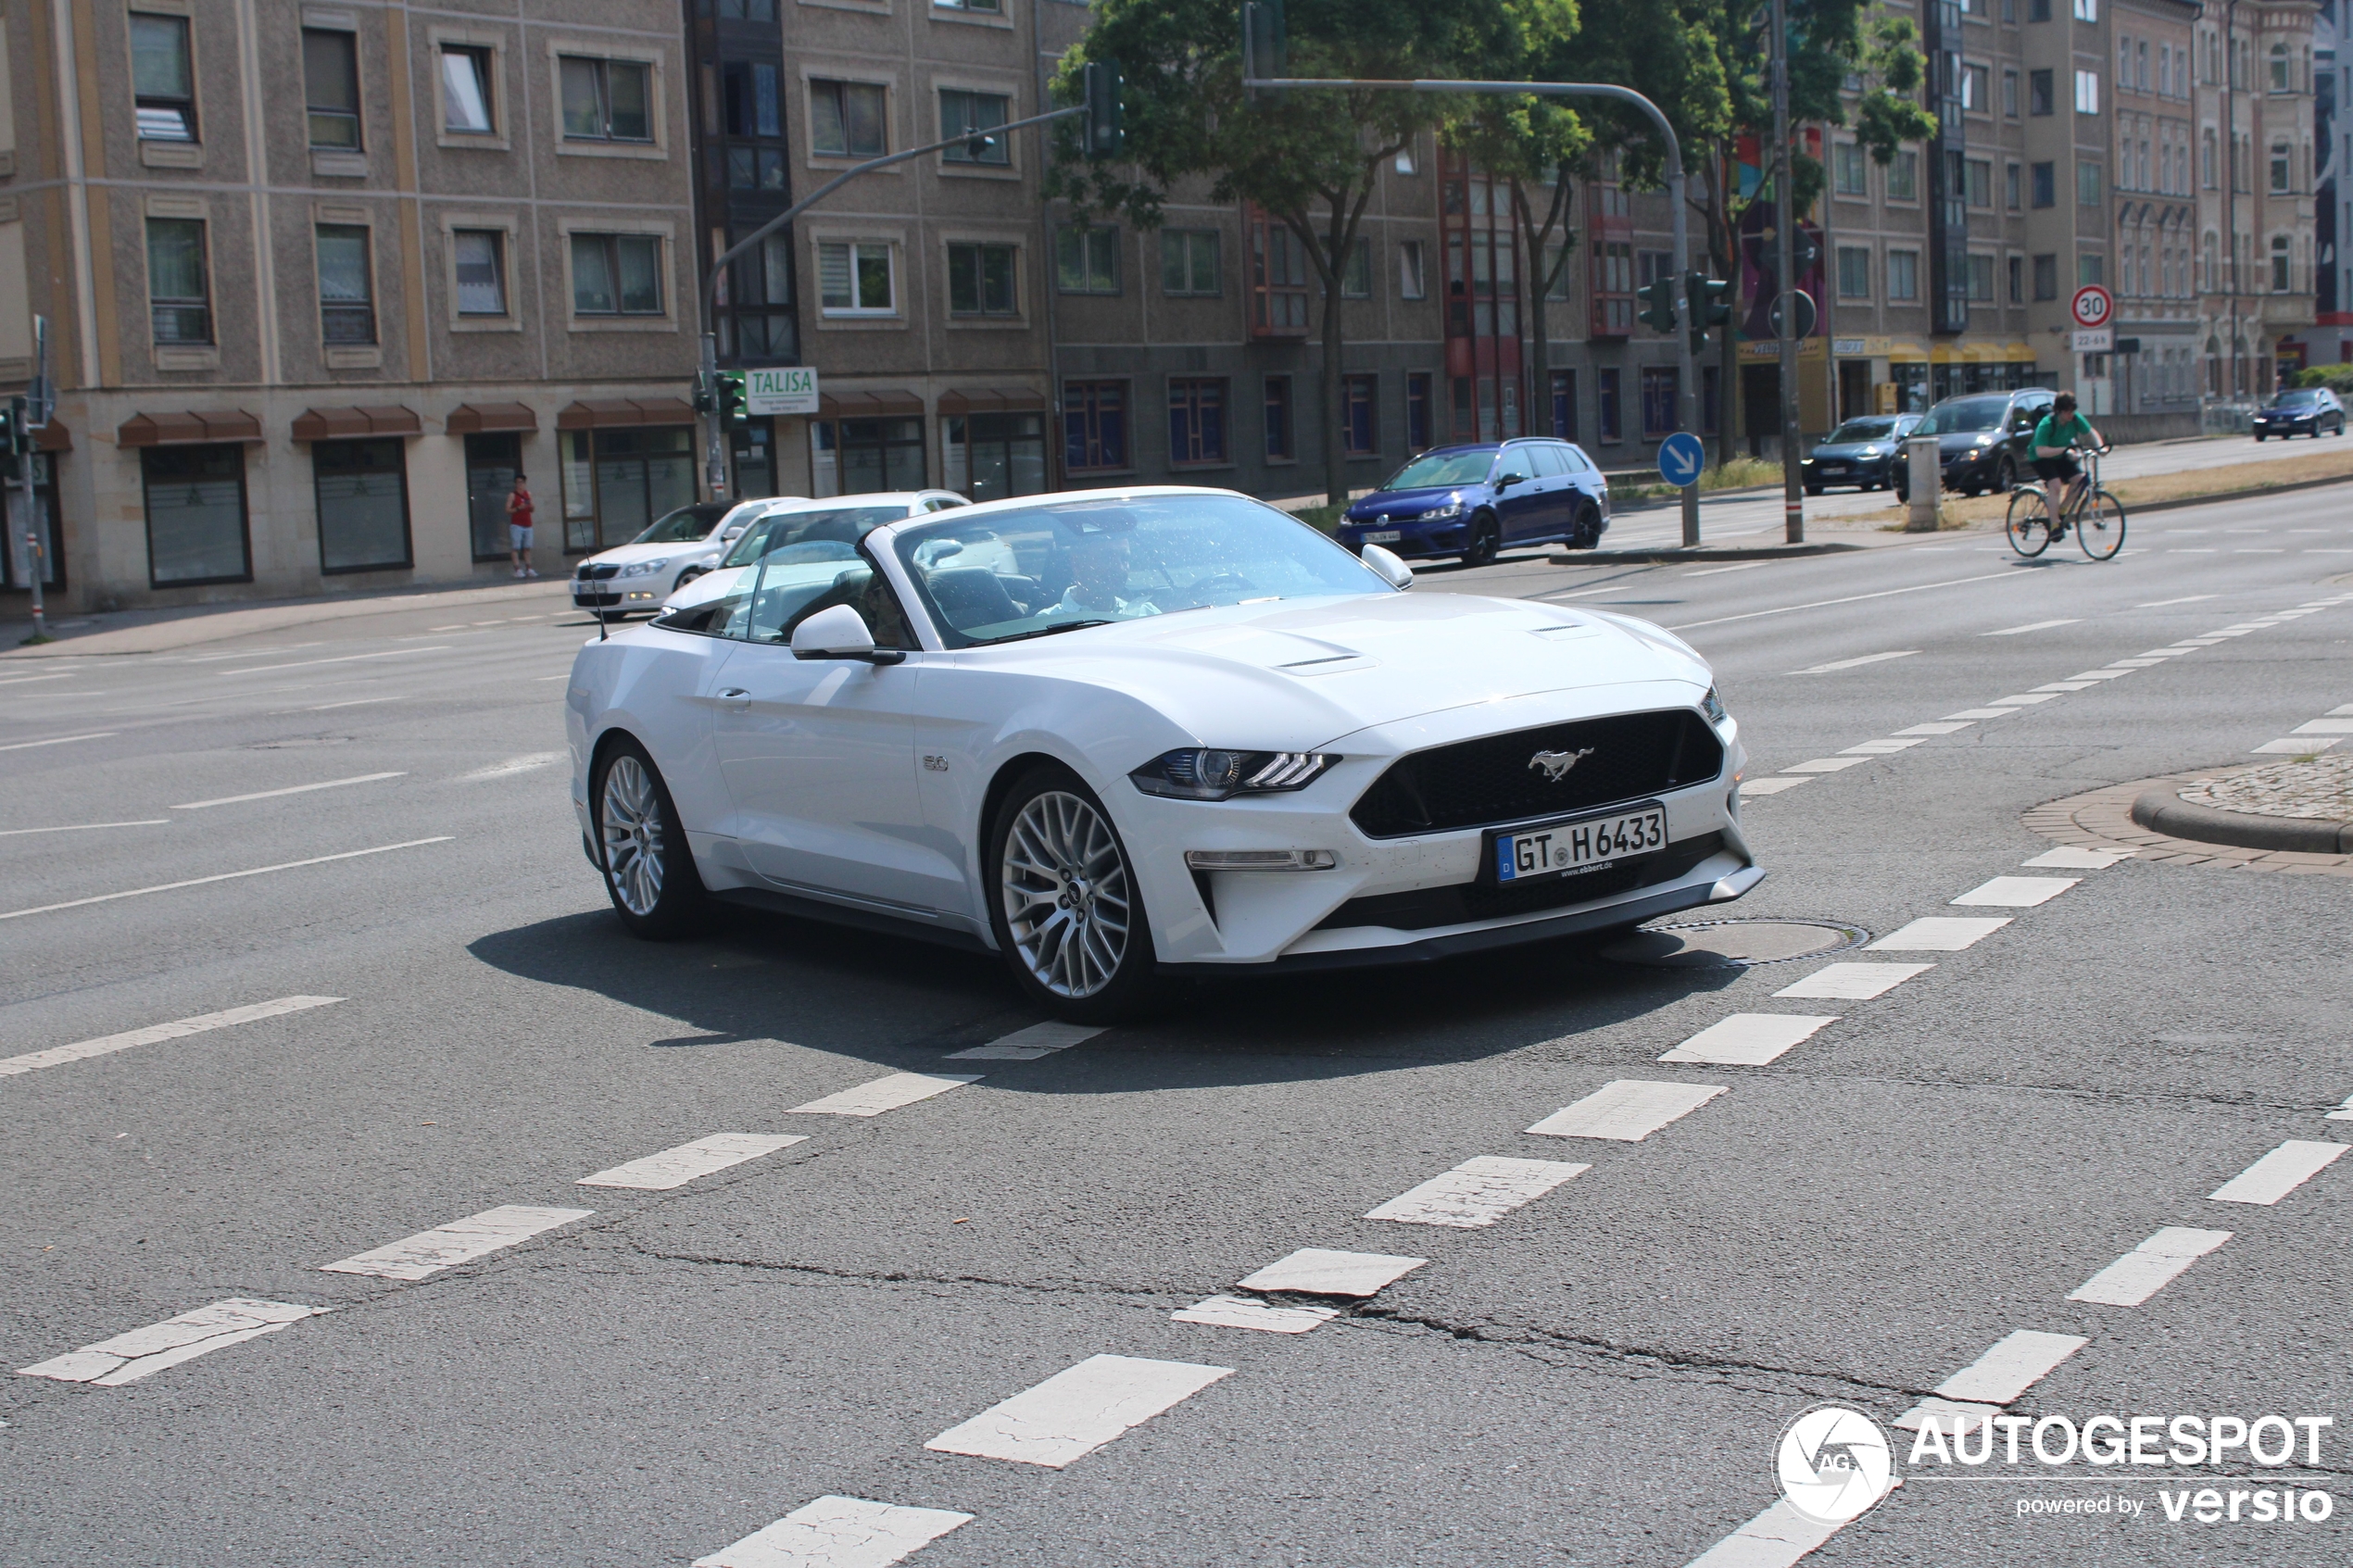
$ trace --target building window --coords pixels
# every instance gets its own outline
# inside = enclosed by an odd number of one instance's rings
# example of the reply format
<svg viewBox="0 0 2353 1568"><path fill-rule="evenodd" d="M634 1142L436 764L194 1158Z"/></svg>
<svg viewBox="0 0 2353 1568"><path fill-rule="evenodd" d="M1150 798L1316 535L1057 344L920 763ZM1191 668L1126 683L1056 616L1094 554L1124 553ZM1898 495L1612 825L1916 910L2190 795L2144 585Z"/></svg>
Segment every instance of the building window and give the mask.
<svg viewBox="0 0 2353 1568"><path fill-rule="evenodd" d="M812 489L817 496L917 490L925 484L923 420L916 417L812 420Z"/></svg>
<svg viewBox="0 0 2353 1568"><path fill-rule="evenodd" d="M412 563L405 477L405 443L399 437L379 439L316 442L311 445L321 570L325 574L409 567Z"/></svg>
<svg viewBox="0 0 2353 1568"><path fill-rule="evenodd" d="M1857 143L1838 142L1833 144L1833 173L1835 194L1861 198L1867 194L1866 156L1863 147Z"/></svg>
<svg viewBox="0 0 2353 1568"><path fill-rule="evenodd" d="M1163 230L1161 236L1161 255L1164 295L1178 296L1215 297L1223 291L1219 232L1214 231Z"/></svg>
<svg viewBox="0 0 2353 1568"><path fill-rule="evenodd" d="M827 316L886 316L895 313L893 247L884 241L822 242L818 246L821 312Z"/></svg>
<svg viewBox="0 0 2353 1568"><path fill-rule="evenodd" d="M2039 162L2031 165L2032 206L2037 208L2047 208L2056 205L2056 165L2052 162Z"/></svg>
<svg viewBox="0 0 2353 1568"><path fill-rule="evenodd" d="M1596 369L1596 390L1598 439L1604 443L1617 443L1623 439L1620 402L1621 371L1615 368Z"/></svg>
<svg viewBox="0 0 2353 1568"><path fill-rule="evenodd" d="M570 237L574 314L579 316L661 315L664 308L661 283L661 240L648 235L575 233Z"/></svg>
<svg viewBox="0 0 2353 1568"><path fill-rule="evenodd" d="M503 317L507 312L504 281L503 232L496 231L459 231L453 232L454 262L459 312L461 316Z"/></svg>
<svg viewBox="0 0 2353 1568"><path fill-rule="evenodd" d="M1549 433L1556 438L1567 441L1577 440L1576 371L1572 370L1553 370L1550 377L1548 413Z"/></svg>
<svg viewBox="0 0 2353 1568"><path fill-rule="evenodd" d="M1307 332L1309 309L1308 264L1302 243L1288 228L1261 210L1253 209L1249 216L1252 254L1252 333L1255 337L1301 336Z"/></svg>
<svg viewBox="0 0 2353 1568"><path fill-rule="evenodd" d="M207 273L205 223L198 220L150 218L146 223L151 321L155 343L162 345L210 345L213 341Z"/></svg>
<svg viewBox="0 0 2353 1568"><path fill-rule="evenodd" d="M1424 245L1420 240L1401 241L1399 247L1399 277L1400 297L1404 300L1421 300L1427 298L1427 288Z"/></svg>
<svg viewBox="0 0 2353 1568"><path fill-rule="evenodd" d="M1342 376L1342 451L1349 458L1368 458L1378 452L1378 375L1365 372Z"/></svg>
<svg viewBox="0 0 2353 1568"><path fill-rule="evenodd" d="M1966 205L1971 207L1985 208L1992 206L1992 181L1993 166L1990 160L1966 159L1964 163L1964 190Z"/></svg>
<svg viewBox="0 0 2353 1568"><path fill-rule="evenodd" d="M1111 380L1064 383L1065 470L1075 472L1126 470L1130 465L1126 445L1126 383Z"/></svg>
<svg viewBox="0 0 2353 1568"><path fill-rule="evenodd" d="M474 562L503 561L510 558L509 521L503 507L520 466L521 438L515 432L467 433L462 438L472 553Z"/></svg>
<svg viewBox="0 0 2353 1568"><path fill-rule="evenodd" d="M1007 136L995 132L1007 122L1009 101L1007 95L942 88L939 92L940 138L963 136L982 138L976 149L971 140L949 146L942 154L945 162L1003 166L1010 164L1010 144Z"/></svg>
<svg viewBox="0 0 2353 1568"><path fill-rule="evenodd" d="M1264 381L1264 455L1270 461L1290 461L1295 457L1291 379L1287 376L1269 376Z"/></svg>
<svg viewBox="0 0 2353 1568"><path fill-rule="evenodd" d="M152 586L160 587L251 581L243 445L226 445L151 446L141 452Z"/></svg>
<svg viewBox="0 0 2353 1568"><path fill-rule="evenodd" d="M1363 299L1371 297L1373 272L1369 238L1360 236L1352 247L1341 273L1340 291L1342 297Z"/></svg>
<svg viewBox="0 0 2353 1568"><path fill-rule="evenodd" d="M2292 189L2292 156L2289 143L2283 138L2272 142L2269 164L2269 188L2271 194L2289 194Z"/></svg>
<svg viewBox="0 0 2353 1568"><path fill-rule="evenodd" d="M192 142L197 139L189 19L182 17L132 13L129 19L136 132L142 141Z"/></svg>
<svg viewBox="0 0 2353 1568"><path fill-rule="evenodd" d="M2023 257L2014 255L2007 257L2007 299L2012 305L2024 303Z"/></svg>
<svg viewBox="0 0 2353 1568"><path fill-rule="evenodd" d="M793 251L788 233L768 234L754 251L737 259L723 282L718 300L722 312L717 319L720 355L743 360L789 364L799 361L797 318L790 308L795 297ZM719 235L713 234L713 250L719 249Z"/></svg>
<svg viewBox="0 0 2353 1568"><path fill-rule="evenodd" d="M944 420L945 485L976 502L1044 493L1046 488L1045 417L1038 412L1003 412L950 416Z"/></svg>
<svg viewBox="0 0 2353 1568"><path fill-rule="evenodd" d="M2050 0L2029 0L2028 18L2030 22L2047 22L2053 19Z"/></svg>
<svg viewBox="0 0 2353 1568"><path fill-rule="evenodd" d="M2102 167L2096 161L2078 161L2078 202L2081 207L2098 207L2102 201Z"/></svg>
<svg viewBox="0 0 2353 1568"><path fill-rule="evenodd" d="M1001 10L1001 0L932 0L936 8L953 9L977 13L999 14Z"/></svg>
<svg viewBox="0 0 2353 1568"><path fill-rule="evenodd" d="M2047 69L2029 71L2029 112L2031 116L2048 116L2054 113L2054 73Z"/></svg>
<svg viewBox="0 0 2353 1568"><path fill-rule="evenodd" d="M1891 250L1887 257L1887 297L1892 301L1912 301L1919 299L1919 256L1917 252L1906 250Z"/></svg>
<svg viewBox="0 0 2353 1568"><path fill-rule="evenodd" d="M2289 240L2285 235L2272 237L2271 244L2271 290L2277 295L2290 292L2291 271Z"/></svg>
<svg viewBox="0 0 2353 1568"><path fill-rule="evenodd" d="M1017 313L1015 281L1015 247L1010 245L978 244L952 244L948 246L950 308L952 315L1012 317Z"/></svg>
<svg viewBox="0 0 2353 1568"><path fill-rule="evenodd" d="M2105 284L2104 257L2097 254L2083 254L2079 256L2078 277L2078 286Z"/></svg>
<svg viewBox="0 0 2353 1568"><path fill-rule="evenodd" d="M2020 211L2023 205L2023 166L2014 163L2005 165L2005 203L2009 211Z"/></svg>
<svg viewBox="0 0 2353 1568"><path fill-rule="evenodd" d="M814 80L808 84L812 120L812 147L815 153L828 156L867 157L882 156L887 150L887 90L879 84Z"/></svg>
<svg viewBox="0 0 2353 1568"><path fill-rule="evenodd" d="M494 134L496 131L491 65L494 52L484 47L445 45L440 52L445 132L456 134Z"/></svg>
<svg viewBox="0 0 2353 1568"><path fill-rule="evenodd" d="M2057 297L2057 259L2056 254L2042 254L2032 257L2033 283L2033 299L2038 302L2053 301Z"/></svg>
<svg viewBox="0 0 2353 1568"><path fill-rule="evenodd" d="M2096 115L2100 112L2100 80L2096 71L2080 70L2074 71L2074 107L2077 114Z"/></svg>
<svg viewBox="0 0 2353 1568"><path fill-rule="evenodd" d="M1647 441L1660 440L1680 428L1677 410L1678 392L1678 371L1674 367L1644 366L1639 370L1643 439Z"/></svg>
<svg viewBox="0 0 2353 1568"><path fill-rule="evenodd" d="M1842 246L1837 251L1837 279L1839 295L1842 298L1867 299L1870 296L1869 275L1870 252L1868 248Z"/></svg>
<svg viewBox="0 0 2353 1568"><path fill-rule="evenodd" d="M2287 94L2293 90L2293 83L2289 51L2285 43L2272 44L2269 56L2269 75L2270 90L2274 94Z"/></svg>
<svg viewBox="0 0 2353 1568"><path fill-rule="evenodd" d="M1986 66L1976 64L1964 64L1961 69L1960 84L1962 107L1968 112L1991 114L1990 71Z"/></svg>
<svg viewBox="0 0 2353 1568"><path fill-rule="evenodd" d="M315 149L357 150L361 147L356 35L348 31L305 28L302 32L309 145Z"/></svg>
<svg viewBox="0 0 2353 1568"><path fill-rule="evenodd" d="M1408 372L1405 381L1406 439L1409 449L1416 454L1431 445L1433 385L1431 373L1426 372ZM1556 376L1572 372L1558 372Z"/></svg>
<svg viewBox="0 0 2353 1568"><path fill-rule="evenodd" d="M653 141L648 64L642 62L566 56L560 57L562 128L565 139L645 143Z"/></svg>
<svg viewBox="0 0 2353 1568"><path fill-rule="evenodd" d="M587 554L632 540L661 516L698 498L691 426L562 431L558 433L566 554Z"/></svg>
<svg viewBox="0 0 2353 1568"><path fill-rule="evenodd" d="M2076 20L2090 23L2096 23L2098 19L2098 0L2073 0L2073 14Z"/></svg>
<svg viewBox="0 0 2353 1568"><path fill-rule="evenodd" d="M1226 382L1211 378L1177 378L1168 383L1169 459L1173 467L1221 463L1227 461L1226 414Z"/></svg>
<svg viewBox="0 0 2353 1568"><path fill-rule="evenodd" d="M1991 303L1994 301L1994 258L1989 256L1970 255L1967 258L1967 298L1973 303Z"/></svg>
<svg viewBox="0 0 2353 1568"><path fill-rule="evenodd" d="M2020 111L2020 84L2019 74L2015 69L2004 69L2002 81L2002 109L2005 117L2012 119L2019 118Z"/></svg>
<svg viewBox="0 0 2353 1568"><path fill-rule="evenodd" d="M1887 196L1889 200L1910 201L1918 199L1918 180L1919 154L1909 150L1899 150L1887 167Z"/></svg>
<svg viewBox="0 0 2353 1568"><path fill-rule="evenodd" d="M1114 295L1120 293L1118 259L1118 230L1113 227L1066 225L1057 231L1057 288L1062 294Z"/></svg>
<svg viewBox="0 0 2353 1568"><path fill-rule="evenodd" d="M320 225L314 232L323 342L329 345L372 345L376 340L368 228L355 226Z"/></svg>

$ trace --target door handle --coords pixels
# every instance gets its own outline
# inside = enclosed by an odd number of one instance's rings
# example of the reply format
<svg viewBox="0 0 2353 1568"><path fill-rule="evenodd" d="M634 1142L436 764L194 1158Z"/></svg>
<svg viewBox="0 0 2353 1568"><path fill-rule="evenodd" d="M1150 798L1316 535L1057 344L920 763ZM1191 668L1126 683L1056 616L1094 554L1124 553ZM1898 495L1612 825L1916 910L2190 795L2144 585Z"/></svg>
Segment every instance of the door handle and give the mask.
<svg viewBox="0 0 2353 1568"><path fill-rule="evenodd" d="M751 696L748 690L738 687L724 688L717 694L719 700L731 706L740 708L748 705Z"/></svg>

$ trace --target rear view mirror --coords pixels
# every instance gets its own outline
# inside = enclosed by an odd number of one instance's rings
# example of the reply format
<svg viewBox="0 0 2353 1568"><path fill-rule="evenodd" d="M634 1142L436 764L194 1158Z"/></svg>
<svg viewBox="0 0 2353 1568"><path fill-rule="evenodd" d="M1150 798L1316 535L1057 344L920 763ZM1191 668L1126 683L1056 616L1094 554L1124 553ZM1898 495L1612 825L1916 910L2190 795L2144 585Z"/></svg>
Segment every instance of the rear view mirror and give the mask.
<svg viewBox="0 0 2353 1568"><path fill-rule="evenodd" d="M1367 545L1362 547L1360 558L1394 589L1402 591L1411 588L1415 574L1402 558L1385 547L1376 545Z"/></svg>
<svg viewBox="0 0 2353 1568"><path fill-rule="evenodd" d="M877 664L896 664L905 659L902 651L877 649L869 628L853 607L844 604L831 607L807 618L795 628L789 644L796 659L854 659Z"/></svg>

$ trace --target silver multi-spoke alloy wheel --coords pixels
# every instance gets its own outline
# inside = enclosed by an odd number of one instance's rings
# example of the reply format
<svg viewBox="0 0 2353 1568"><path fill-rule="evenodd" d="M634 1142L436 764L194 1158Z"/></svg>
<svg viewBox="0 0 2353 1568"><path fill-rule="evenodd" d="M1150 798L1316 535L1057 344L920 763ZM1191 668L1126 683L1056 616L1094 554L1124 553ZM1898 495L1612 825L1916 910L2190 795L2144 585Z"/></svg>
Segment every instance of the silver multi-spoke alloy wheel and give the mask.
<svg viewBox="0 0 2353 1568"><path fill-rule="evenodd" d="M661 901L666 867L662 813L659 794L650 773L636 756L624 753L613 759L605 774L598 812L605 864L614 897L630 914L650 918Z"/></svg>
<svg viewBox="0 0 2353 1568"><path fill-rule="evenodd" d="M1118 976L1130 942L1132 902L1127 866L1112 827L1091 802L1073 793L1049 789L1025 803L1007 832L999 875L1008 929L1022 963L1036 982L1056 997L1076 1000L1100 993Z"/></svg>

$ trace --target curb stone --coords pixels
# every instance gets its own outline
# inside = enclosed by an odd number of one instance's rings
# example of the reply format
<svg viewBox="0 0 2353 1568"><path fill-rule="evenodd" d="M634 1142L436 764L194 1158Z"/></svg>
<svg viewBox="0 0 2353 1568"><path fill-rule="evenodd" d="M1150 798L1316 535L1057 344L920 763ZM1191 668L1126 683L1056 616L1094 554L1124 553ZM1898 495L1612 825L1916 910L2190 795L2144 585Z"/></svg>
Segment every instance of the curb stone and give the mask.
<svg viewBox="0 0 2353 1568"><path fill-rule="evenodd" d="M2330 853L2223 846L2152 831L2133 820L2132 804L2155 786L2182 786L2243 770L2226 769L2193 771L2113 785L2032 808L2020 820L2028 830L2055 842L2086 847L2097 847L2133 848L2136 862L2218 866L2223 869L2353 878L2353 853Z"/></svg>
<svg viewBox="0 0 2353 1568"><path fill-rule="evenodd" d="M2254 848L2326 854L2353 854L2353 823L2271 816L2204 807L2181 799L2175 788L2168 786L2147 791L2135 797L2129 810L2132 821L2151 831L2208 843Z"/></svg>

